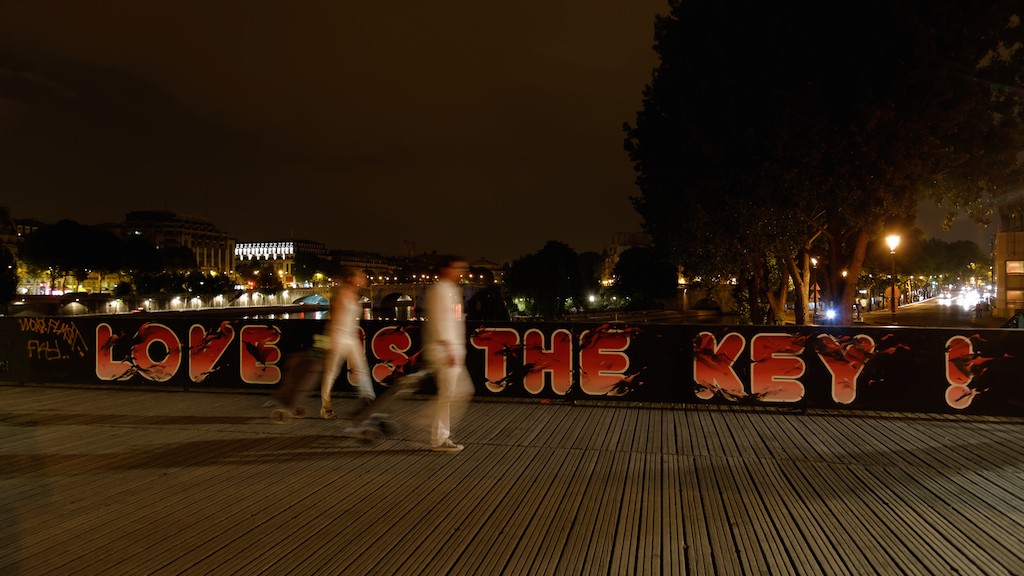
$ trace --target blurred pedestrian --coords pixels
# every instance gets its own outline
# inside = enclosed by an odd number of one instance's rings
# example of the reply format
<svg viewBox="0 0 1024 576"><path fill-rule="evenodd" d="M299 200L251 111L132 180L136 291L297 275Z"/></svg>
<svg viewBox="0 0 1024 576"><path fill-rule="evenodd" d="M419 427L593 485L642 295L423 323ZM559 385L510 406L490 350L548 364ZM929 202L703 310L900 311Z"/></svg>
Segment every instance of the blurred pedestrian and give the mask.
<svg viewBox="0 0 1024 576"><path fill-rule="evenodd" d="M321 402L320 417L326 419L332 419L336 417L332 408L331 393L335 380L338 376L343 363L347 363L349 381L355 386L360 398L360 404L356 411L374 400L375 394L370 378L366 354L359 330L359 323L362 313L362 305L360 299L360 290L366 286L367 282L365 275L347 268L342 271L340 280L333 293L330 302L330 315L326 330L329 341L329 348L325 357L324 371L321 386Z"/></svg>
<svg viewBox="0 0 1024 576"><path fill-rule="evenodd" d="M427 289L425 296L425 319L422 330L422 351L427 369L434 373L437 390L437 396L432 408L431 443L433 451L458 452L464 447L451 441L452 424L460 418L474 391L472 382L465 365L466 349L465 305L459 281L468 271L468 262L461 257L449 256L445 260L439 272L439 280Z"/></svg>

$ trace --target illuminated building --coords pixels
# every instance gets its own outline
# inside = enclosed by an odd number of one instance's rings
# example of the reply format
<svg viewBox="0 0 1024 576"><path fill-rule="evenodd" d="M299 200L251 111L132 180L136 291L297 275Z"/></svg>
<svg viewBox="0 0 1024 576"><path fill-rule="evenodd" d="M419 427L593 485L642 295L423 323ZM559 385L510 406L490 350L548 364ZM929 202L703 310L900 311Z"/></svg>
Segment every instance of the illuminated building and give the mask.
<svg viewBox="0 0 1024 576"><path fill-rule="evenodd" d="M205 219L178 214L170 211L137 211L128 213L122 227L123 237L139 236L147 240L158 248L171 247L184 247L190 249L195 255L198 269L203 272L229 273L234 270L236 241Z"/></svg>
<svg viewBox="0 0 1024 576"><path fill-rule="evenodd" d="M1019 195L1014 199L999 206L999 225L995 240L993 278L996 285L995 308L1001 316L1011 316L1017 310L1024 310L1024 195Z"/></svg>
<svg viewBox="0 0 1024 576"><path fill-rule="evenodd" d="M322 243L306 240L282 240L277 241L237 243L235 247L235 257L238 262L264 262L272 268L286 286L295 287L296 281L294 274L294 268L297 256L305 254L318 258L325 259L327 255L327 248Z"/></svg>

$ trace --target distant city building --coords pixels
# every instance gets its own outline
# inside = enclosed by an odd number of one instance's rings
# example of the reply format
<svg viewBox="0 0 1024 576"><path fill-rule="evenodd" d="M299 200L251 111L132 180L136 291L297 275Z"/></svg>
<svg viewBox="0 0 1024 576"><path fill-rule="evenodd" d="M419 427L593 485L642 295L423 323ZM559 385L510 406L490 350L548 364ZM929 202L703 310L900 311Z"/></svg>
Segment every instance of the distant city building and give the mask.
<svg viewBox="0 0 1024 576"><path fill-rule="evenodd" d="M417 284L432 283L444 257L436 252L413 254L416 245L407 242L405 256L386 256L376 252L330 249L320 242L295 239L258 242L238 242L207 220L166 210L128 211L123 222L94 225L124 238L140 237L158 248L184 247L189 249L195 256L200 272L236 275L236 267L241 262L264 262L270 265L286 287L297 288L308 281L298 282L296 264L304 255L323 260L323 278L313 280L312 284L332 284L332 274L344 266L366 273L371 285ZM0 244L10 247L14 253L23 239L47 224L33 219L13 219L8 208L0 206ZM470 263L477 273L466 279L469 284L502 283L504 271L503 266L483 258ZM102 276L93 271L79 288L93 291L112 290L119 280L117 274ZM317 266L315 259L301 263Z"/></svg>
<svg viewBox="0 0 1024 576"><path fill-rule="evenodd" d="M1010 316L1017 310L1024 310L1024 193L1002 204L999 208L999 225L996 233L993 266L993 275L996 286L996 295L995 308L1004 316Z"/></svg>
<svg viewBox="0 0 1024 576"><path fill-rule="evenodd" d="M14 221L18 236L22 240L31 234L35 232L44 225L41 221L35 219L23 218L15 218Z"/></svg>
<svg viewBox="0 0 1024 576"><path fill-rule="evenodd" d="M602 255L603 259L601 275L601 285L607 287L615 284L615 280L614 269L622 252L635 247L646 247L651 245L651 240L648 234L642 233L627 233L621 232L613 235L611 243L604 250Z"/></svg>
<svg viewBox="0 0 1024 576"><path fill-rule="evenodd" d="M235 247L235 257L237 262L264 262L273 268L274 272L280 276L283 284L292 287L296 286L295 270L296 258L306 255L316 258L327 259L328 251L325 245L321 243L307 240L281 240L281 241L237 243Z"/></svg>
<svg viewBox="0 0 1024 576"><path fill-rule="evenodd" d="M384 256L378 253L372 252L334 249L330 251L330 259L336 266L365 271L371 283L382 283L396 281L403 270L399 259Z"/></svg>
<svg viewBox="0 0 1024 576"><path fill-rule="evenodd" d="M24 240L31 235L36 233L44 224L40 221L34 218L14 218L14 226L17 230L17 235L20 240Z"/></svg>
<svg viewBox="0 0 1024 576"><path fill-rule="evenodd" d="M127 214L121 228L123 237L138 236L146 239L158 248L167 247L187 247L195 254L199 270L203 272L233 273L235 265L235 251L236 241L205 219L178 214L170 211L135 211Z"/></svg>
<svg viewBox="0 0 1024 576"><path fill-rule="evenodd" d="M9 207L0 207L0 246L4 246L10 250L12 254L17 255L17 248L20 238L15 221L11 217Z"/></svg>
<svg viewBox="0 0 1024 576"><path fill-rule="evenodd" d="M482 269L487 271L491 276L494 283L502 284L504 280L504 271L501 265L482 257L481 259L473 261L470 264L471 269Z"/></svg>

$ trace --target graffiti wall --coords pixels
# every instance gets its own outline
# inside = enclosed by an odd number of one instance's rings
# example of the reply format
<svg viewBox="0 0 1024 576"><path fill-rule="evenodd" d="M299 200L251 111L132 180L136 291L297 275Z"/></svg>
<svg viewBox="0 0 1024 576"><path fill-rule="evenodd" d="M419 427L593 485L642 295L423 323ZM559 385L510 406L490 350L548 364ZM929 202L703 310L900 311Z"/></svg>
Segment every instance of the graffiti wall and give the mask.
<svg viewBox="0 0 1024 576"><path fill-rule="evenodd" d="M1024 415L1024 331L861 327L751 327L688 325L511 322L469 325L467 362L479 396L547 399L782 406L842 409L1006 415ZM192 388L271 389L289 376L284 369L286 357L310 346L325 324L318 320L214 320L170 317L157 319L128 316L63 318L0 318L0 342L4 343L0 380L18 383L99 384ZM361 328L374 384L383 389L400 376L419 369L419 322L364 322ZM347 389L343 372L336 390Z"/></svg>

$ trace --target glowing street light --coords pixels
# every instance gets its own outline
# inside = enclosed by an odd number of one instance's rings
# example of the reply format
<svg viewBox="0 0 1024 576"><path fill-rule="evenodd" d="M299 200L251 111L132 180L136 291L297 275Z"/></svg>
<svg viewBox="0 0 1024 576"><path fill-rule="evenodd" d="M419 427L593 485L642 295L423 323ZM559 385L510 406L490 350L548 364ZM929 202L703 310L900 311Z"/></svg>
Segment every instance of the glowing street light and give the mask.
<svg viewBox="0 0 1024 576"><path fill-rule="evenodd" d="M813 299L813 317L816 321L818 313L818 297L819 287L817 283L817 275L816 266L818 261L815 257L811 257L812 269L812 278L811 280L812 284L811 291Z"/></svg>
<svg viewBox="0 0 1024 576"><path fill-rule="evenodd" d="M896 249L899 244L901 239L899 235L892 234L886 237L886 242L890 249L892 265L892 273L891 278L892 282L891 287L891 323L895 324L896 298L897 291L896 286L895 259Z"/></svg>

